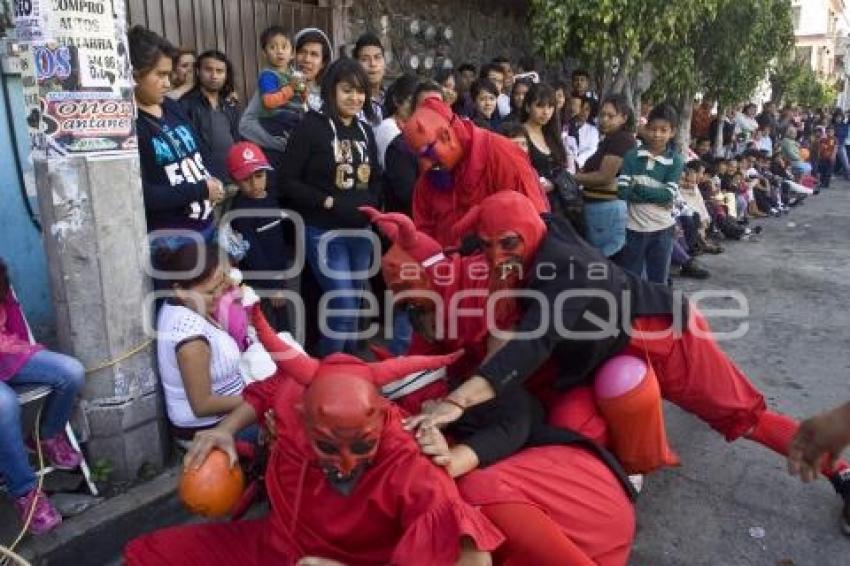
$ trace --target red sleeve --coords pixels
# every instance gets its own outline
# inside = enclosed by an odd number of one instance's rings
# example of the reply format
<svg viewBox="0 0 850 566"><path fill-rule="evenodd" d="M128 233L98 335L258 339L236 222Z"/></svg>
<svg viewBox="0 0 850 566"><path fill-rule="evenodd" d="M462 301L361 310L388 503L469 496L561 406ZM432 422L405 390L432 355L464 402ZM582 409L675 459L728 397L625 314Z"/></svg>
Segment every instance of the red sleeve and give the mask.
<svg viewBox="0 0 850 566"><path fill-rule="evenodd" d="M510 141L499 139L491 144L491 151L500 157L492 160L495 165L490 185L494 190L504 190L513 188L530 199L539 213L550 212L548 199L540 185L539 178L527 155Z"/></svg>
<svg viewBox="0 0 850 566"><path fill-rule="evenodd" d="M454 564L459 557L460 541L463 536L470 537L480 551L492 551L502 543L503 535L485 516L462 499L453 480L442 469L438 468L418 453L411 453L399 463L399 473L393 477L402 484L397 487L400 494L401 521L404 532L393 553L392 564Z"/></svg>
<svg viewBox="0 0 850 566"><path fill-rule="evenodd" d="M273 408L275 398L279 389L288 378L279 371L265 380L252 383L245 388L242 393L243 400L252 406L258 418L258 422L262 423L262 415Z"/></svg>
<svg viewBox="0 0 850 566"><path fill-rule="evenodd" d="M420 175L414 186L412 202L412 218L417 229L438 240L437 229L427 197L427 181L424 175Z"/></svg>

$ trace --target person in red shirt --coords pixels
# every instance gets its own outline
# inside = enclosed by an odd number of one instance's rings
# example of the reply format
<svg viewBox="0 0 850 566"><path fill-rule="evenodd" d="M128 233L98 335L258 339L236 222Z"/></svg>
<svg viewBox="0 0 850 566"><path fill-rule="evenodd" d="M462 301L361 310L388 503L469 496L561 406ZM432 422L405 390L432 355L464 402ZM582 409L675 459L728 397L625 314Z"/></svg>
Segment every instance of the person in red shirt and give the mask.
<svg viewBox="0 0 850 566"><path fill-rule="evenodd" d="M539 179L527 156L508 139L478 127L468 120L453 114L450 108L438 98L430 97L422 101L403 128L404 138L420 162L420 175L414 188L413 201L413 219L418 228L445 246L457 245L458 239L450 228L473 206L489 195L502 190L514 190L528 197L539 212L549 211L548 201L540 186Z"/></svg>
<svg viewBox="0 0 850 566"><path fill-rule="evenodd" d="M531 438L520 451L459 476L458 483L463 498L479 507L507 537L494 556L496 563L512 564L621 566L627 563L635 531L635 510L630 500L631 488L619 467L600 446L605 444L605 426L597 412L591 389L584 387L573 390L561 400L570 410L548 415L550 435L536 434L540 429L533 425ZM409 352L434 354L462 350L465 354L447 368L447 379L432 381L423 376L419 390L408 386L404 395L393 399L410 413L417 414L424 403L445 397L453 386L464 381L496 346L483 313L489 296L505 286L490 279L484 255L443 254L440 244L422 231L417 231L410 219L399 213L382 214L373 209L361 209L394 244L382 259L383 274L396 302L404 304L417 330ZM521 314L513 301L499 301L493 312L495 326L504 330L513 327ZM545 364L532 381L546 383L552 376L553 365ZM554 399L539 387L528 387L548 406ZM456 442L451 451L465 444L454 429L447 431ZM515 392L508 396L511 407L520 408L520 397ZM426 442L422 450L431 455L439 442ZM505 444L508 440L496 430L495 435ZM481 462L481 449L474 449L476 458ZM578 433L567 441L568 430ZM487 424L479 430L489 436ZM484 445L484 460L490 456ZM449 465L447 470L462 467Z"/></svg>
<svg viewBox="0 0 850 566"><path fill-rule="evenodd" d="M603 362L620 353L646 358L654 369L663 397L703 420L730 441L744 437L785 456L800 423L768 408L763 395L719 346L697 306L677 299L667 286L643 281L610 263L583 241L569 224L554 216L541 218L530 203L517 193L505 192L489 196L456 227L461 235L473 230L483 244L492 277L511 278L515 289L537 291L537 297L524 308L514 330L520 337L508 339L491 352L473 374L439 402L408 422L408 426L441 427L454 423L469 408L492 399L517 382L529 383L541 366L554 358L559 368L550 386L561 391L583 384ZM850 468L845 460L823 462L820 472L828 478L843 501L845 519L850 516ZM611 430L630 430L620 423L612 423ZM543 329L541 338L530 338L528 334ZM604 416L610 422L616 411L611 411Z"/></svg>
<svg viewBox="0 0 850 566"><path fill-rule="evenodd" d="M213 447L226 451L235 464L233 433L273 409L278 436L272 449L265 478L271 507L269 515L259 520L175 527L146 535L132 541L125 550L125 560L130 566L200 564L282 564L344 564L348 566L398 564L470 565L489 564L490 552L502 544L502 535L484 515L462 500L451 478L421 454L414 438L402 428L402 412L379 395L377 387L414 372L441 367L453 361L457 356L410 356L369 364L346 354L333 354L319 361L291 348L279 339L256 307L252 318L262 343L274 356L279 370L271 377L248 387L243 394L245 402L214 429L198 433L185 459L185 466L199 466Z"/></svg>

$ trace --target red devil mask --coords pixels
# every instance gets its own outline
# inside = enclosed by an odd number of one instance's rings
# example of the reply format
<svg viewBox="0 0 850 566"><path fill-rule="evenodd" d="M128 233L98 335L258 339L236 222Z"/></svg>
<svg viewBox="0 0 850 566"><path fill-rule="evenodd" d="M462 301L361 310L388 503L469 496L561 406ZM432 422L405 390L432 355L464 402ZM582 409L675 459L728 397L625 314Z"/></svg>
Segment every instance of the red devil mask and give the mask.
<svg viewBox="0 0 850 566"><path fill-rule="evenodd" d="M319 361L296 350L277 338L260 312L254 309L253 321L263 342L273 355L280 370L306 387L301 402L297 407L309 441L315 453L317 465L322 469L331 485L344 495L349 494L377 453L387 416L389 401L380 396L378 388L412 373L440 368L449 365L458 359L463 352L441 356L411 356L395 358L375 363L368 363L347 354L333 354Z"/></svg>
<svg viewBox="0 0 850 566"><path fill-rule="evenodd" d="M533 204L527 197L517 192L507 190L498 192L484 199L479 205L472 208L454 227L455 234L460 237L470 233L476 233L484 245L485 252L494 277L504 277L504 272L519 268L528 270L546 233L546 226Z"/></svg>

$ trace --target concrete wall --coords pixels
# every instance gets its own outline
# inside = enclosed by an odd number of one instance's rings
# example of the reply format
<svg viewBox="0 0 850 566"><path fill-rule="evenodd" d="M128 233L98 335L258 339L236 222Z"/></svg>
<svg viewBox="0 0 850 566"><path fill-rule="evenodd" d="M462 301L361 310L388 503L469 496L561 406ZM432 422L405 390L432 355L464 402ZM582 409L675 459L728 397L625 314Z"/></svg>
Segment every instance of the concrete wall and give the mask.
<svg viewBox="0 0 850 566"><path fill-rule="evenodd" d="M55 340L55 317L51 299L46 258L40 233L31 221L25 207L15 163L16 154L13 150L13 130L15 135L22 166L26 175L32 176L32 166L29 156L29 140L23 111L24 107L20 76L14 73L4 74L2 78L6 83L12 114L12 125L7 118L5 100L0 90L0 154L2 158L0 181L0 254L9 266L17 294L37 339L52 345ZM38 216L38 207L34 192L29 198L34 212Z"/></svg>
<svg viewBox="0 0 850 566"><path fill-rule="evenodd" d="M507 55L515 61L522 55L532 55L531 42L526 21L525 2L488 2L473 0L462 2L439 0L426 3L409 0L354 0L347 12L345 28L339 36L350 47L361 33L368 30L378 33L387 49L388 74L395 75L410 70L409 61L411 55L417 55L420 61L419 73L431 75L446 57L456 66L468 61L478 64L499 55ZM429 57L434 60L434 69L424 69L424 60ZM452 39L446 40L443 35L447 27L451 28ZM418 22L419 32L414 34L410 28L414 21ZM433 38L428 35L429 26L433 28Z"/></svg>
<svg viewBox="0 0 850 566"><path fill-rule="evenodd" d="M800 35L827 34L827 20L830 2L827 0L799 0L794 2L792 8L795 9L799 7L800 11L799 25L795 30L795 34Z"/></svg>
<svg viewBox="0 0 850 566"><path fill-rule="evenodd" d="M799 12L799 19L798 24L795 28L795 44L798 49L810 47L811 51L808 63L813 70L824 75L832 75L836 70L841 71L835 68L835 59L838 54L837 34L844 25L842 19L843 3L839 0L795 0L792 5L792 9Z"/></svg>

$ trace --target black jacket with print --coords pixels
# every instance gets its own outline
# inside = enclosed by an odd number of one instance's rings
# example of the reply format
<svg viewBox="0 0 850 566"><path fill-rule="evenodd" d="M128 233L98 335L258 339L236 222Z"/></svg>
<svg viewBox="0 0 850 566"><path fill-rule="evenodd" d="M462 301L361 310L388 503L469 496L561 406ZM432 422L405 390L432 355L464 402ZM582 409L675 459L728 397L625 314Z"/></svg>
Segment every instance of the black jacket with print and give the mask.
<svg viewBox="0 0 850 566"><path fill-rule="evenodd" d="M290 137L281 167L278 189L283 205L301 214L306 224L323 229L362 228L369 225L367 218L357 209L361 206L380 207L382 191L376 144L370 126L355 119L349 127L336 120L332 125L329 116L310 110ZM328 196L333 196L334 204L329 211L322 206Z"/></svg>
<svg viewBox="0 0 850 566"><path fill-rule="evenodd" d="M209 230L214 220L205 180L211 176L206 166L208 158L179 103L166 98L162 104L162 117L157 117L139 109L136 121L142 183L148 230L163 229L188 229L203 232Z"/></svg>

